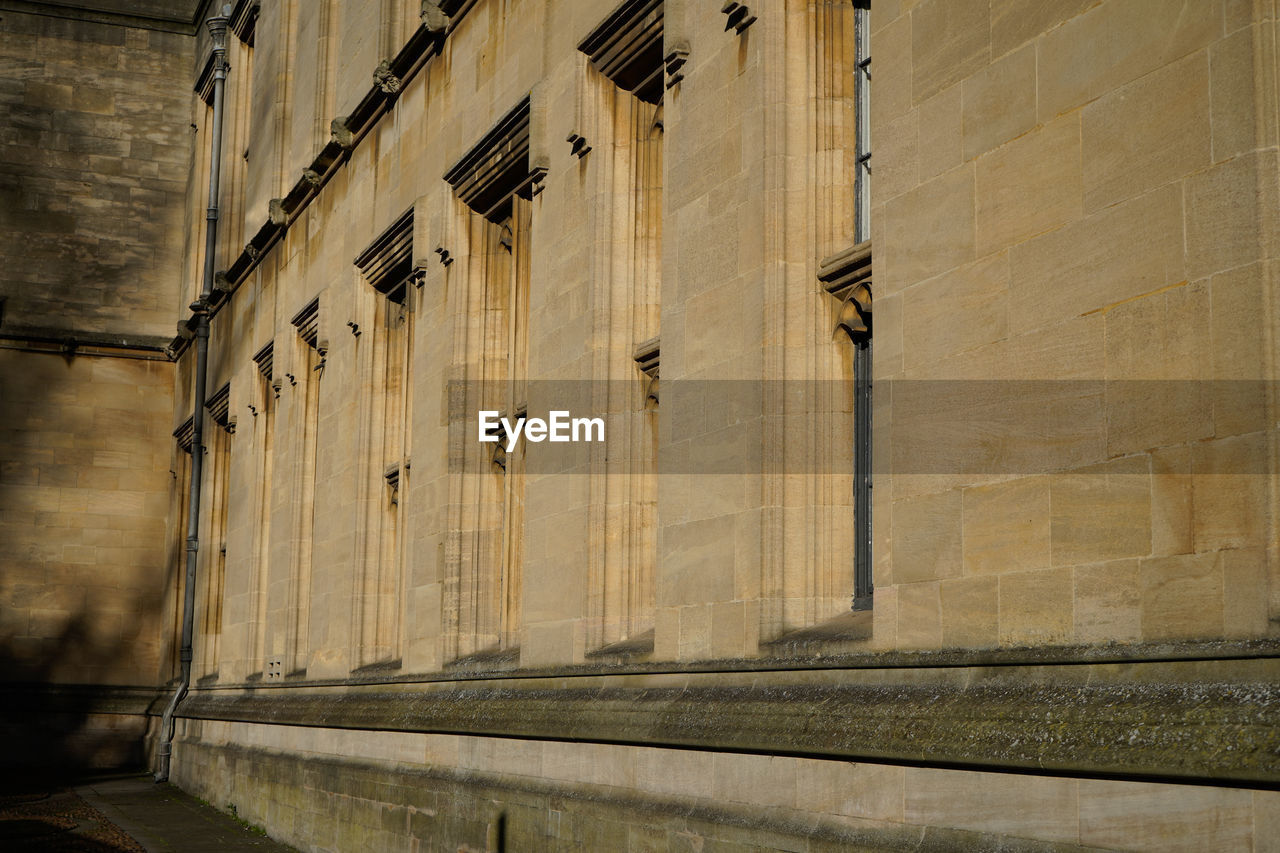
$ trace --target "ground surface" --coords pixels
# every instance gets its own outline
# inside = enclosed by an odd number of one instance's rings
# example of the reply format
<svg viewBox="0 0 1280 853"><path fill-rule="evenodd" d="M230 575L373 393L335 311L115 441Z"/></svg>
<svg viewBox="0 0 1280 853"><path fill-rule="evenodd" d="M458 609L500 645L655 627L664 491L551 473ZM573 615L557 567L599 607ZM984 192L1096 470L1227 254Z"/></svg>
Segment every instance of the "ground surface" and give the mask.
<svg viewBox="0 0 1280 853"><path fill-rule="evenodd" d="M281 853L291 850L216 809L167 784L156 785L147 775L136 775L94 779L67 786L31 785L32 790L15 789L12 779L8 790L0 791L0 850L27 853L54 851L70 853L190 853L250 851Z"/></svg>

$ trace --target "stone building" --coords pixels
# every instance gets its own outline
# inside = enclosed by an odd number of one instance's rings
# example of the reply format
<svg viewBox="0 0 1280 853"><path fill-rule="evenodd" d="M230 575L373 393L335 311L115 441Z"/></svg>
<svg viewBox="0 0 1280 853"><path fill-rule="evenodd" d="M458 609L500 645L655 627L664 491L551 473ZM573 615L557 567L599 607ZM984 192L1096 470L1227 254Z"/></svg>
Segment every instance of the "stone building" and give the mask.
<svg viewBox="0 0 1280 853"><path fill-rule="evenodd" d="M305 850L1026 849L1271 850L1280 838L1276 379L1280 192L1275 0L625 0L244 0L234 3L94 2L0 3L0 184L6 228L0 325L0 554L9 728L42 731L41 754L119 761L144 754L174 782ZM555 444L482 423L480 413L547 419L553 410L601 422L594 440ZM193 622L189 666L181 653L184 610Z"/></svg>

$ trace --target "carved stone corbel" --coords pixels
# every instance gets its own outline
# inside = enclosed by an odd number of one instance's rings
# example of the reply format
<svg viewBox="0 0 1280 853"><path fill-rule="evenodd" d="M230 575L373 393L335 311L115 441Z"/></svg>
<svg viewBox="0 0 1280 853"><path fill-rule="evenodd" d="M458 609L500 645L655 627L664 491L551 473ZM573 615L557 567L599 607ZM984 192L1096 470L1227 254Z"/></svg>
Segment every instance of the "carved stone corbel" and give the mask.
<svg viewBox="0 0 1280 853"><path fill-rule="evenodd" d="M319 173L311 169L305 169L302 173L302 179L311 186L317 188L321 186L323 178Z"/></svg>
<svg viewBox="0 0 1280 853"><path fill-rule="evenodd" d="M384 59L375 69L373 73L373 79L376 86L383 92L387 94L396 94L401 90L402 80L392 72L389 61Z"/></svg>
<svg viewBox="0 0 1280 853"><path fill-rule="evenodd" d="M866 337L871 332L871 316L872 294L868 284L860 284L850 291L841 306L836 323L836 332L842 331L854 340Z"/></svg>
<svg viewBox="0 0 1280 853"><path fill-rule="evenodd" d="M345 149L349 150L355 146L355 139L354 134L347 124L347 116L334 118L330 124L331 140Z"/></svg>
<svg viewBox="0 0 1280 853"><path fill-rule="evenodd" d="M288 225L288 214L284 206L284 199L280 198L274 198L269 200L268 207L268 214L270 223L277 226Z"/></svg>
<svg viewBox="0 0 1280 853"><path fill-rule="evenodd" d="M421 6L420 17L423 27L429 32L435 34L442 34L447 28L451 19L442 10L437 0L423 0Z"/></svg>
<svg viewBox="0 0 1280 853"><path fill-rule="evenodd" d="M836 320L835 333L843 331L852 338L864 337L870 333L871 317L872 255L870 241L864 241L822 260L819 264L818 279L825 291L842 302Z"/></svg>

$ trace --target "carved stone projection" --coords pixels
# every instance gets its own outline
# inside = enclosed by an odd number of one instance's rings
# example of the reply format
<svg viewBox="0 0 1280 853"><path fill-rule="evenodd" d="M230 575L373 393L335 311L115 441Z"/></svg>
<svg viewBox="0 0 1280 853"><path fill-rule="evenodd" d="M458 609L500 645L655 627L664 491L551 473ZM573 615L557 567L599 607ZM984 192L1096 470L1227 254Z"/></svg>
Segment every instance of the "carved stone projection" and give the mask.
<svg viewBox="0 0 1280 853"><path fill-rule="evenodd" d="M260 373L269 383L272 380L273 376L274 352L274 341L269 341L251 358L257 366Z"/></svg>
<svg viewBox="0 0 1280 853"><path fill-rule="evenodd" d="M565 140L571 144L571 153L580 159L590 152L592 147L583 136L577 133L570 133Z"/></svg>
<svg viewBox="0 0 1280 853"><path fill-rule="evenodd" d="M534 195L547 171L543 165L531 170L529 155L529 127L530 119L529 100L527 96L508 113L444 175L444 179L453 187L458 197L473 210L494 222L500 222L510 215L511 199L514 194L529 200Z"/></svg>
<svg viewBox="0 0 1280 853"><path fill-rule="evenodd" d="M229 395L230 387L228 382L206 400L205 406L209 413L211 420L228 434L235 434L235 422L230 418L229 405Z"/></svg>
<svg viewBox="0 0 1280 853"><path fill-rule="evenodd" d="M663 0L627 0L579 44L579 50L586 54L595 68L608 77L620 88L649 103L660 102L663 91L663 46L662 42L664 7Z"/></svg>
<svg viewBox="0 0 1280 853"><path fill-rule="evenodd" d="M401 475L401 467L399 463L395 463L384 471L383 476L388 488L388 498L390 506L397 506L399 502L399 490Z"/></svg>
<svg viewBox="0 0 1280 853"><path fill-rule="evenodd" d="M192 454L194 436L194 422L193 418L189 418L175 430L172 435L177 441L180 449L187 454Z"/></svg>
<svg viewBox="0 0 1280 853"><path fill-rule="evenodd" d="M414 212L412 206L369 245L353 262L367 281L379 292L394 302L404 303L407 283L412 271Z"/></svg>
<svg viewBox="0 0 1280 853"><path fill-rule="evenodd" d="M374 82L382 92L389 94L396 94L401 90L402 80L392 72L390 62L384 59L374 70L373 77Z"/></svg>
<svg viewBox="0 0 1280 853"><path fill-rule="evenodd" d="M274 366L274 341L269 341L251 358L255 363L260 374L272 390L275 398L279 398L280 384L275 378L273 370Z"/></svg>
<svg viewBox="0 0 1280 853"><path fill-rule="evenodd" d="M291 323L296 329L300 338L313 350L322 351L319 341L319 298L312 300L292 318Z"/></svg>
<svg viewBox="0 0 1280 853"><path fill-rule="evenodd" d="M268 207L268 216L271 224L279 226L288 224L288 213L285 207L285 200L282 198L274 198L269 200Z"/></svg>
<svg viewBox="0 0 1280 853"><path fill-rule="evenodd" d="M664 60L666 75L666 88L670 89L684 79L682 68L686 64L689 54L688 46L677 45L668 52Z"/></svg>
<svg viewBox="0 0 1280 853"><path fill-rule="evenodd" d="M645 399L644 403L646 408L656 407L659 401L659 365L660 343L658 338L653 338L637 346L634 355L635 362L642 373L648 377L645 390Z"/></svg>
<svg viewBox="0 0 1280 853"><path fill-rule="evenodd" d="M452 4L442 3L437 0L423 0L420 10L420 21L426 30L433 33L442 33L446 31L449 24L449 14L444 11L443 6Z"/></svg>
<svg viewBox="0 0 1280 853"><path fill-rule="evenodd" d="M337 117L332 120L330 126L331 140L341 147L348 150L354 147L355 143L355 137L353 132L348 125L346 117Z"/></svg>
<svg viewBox="0 0 1280 853"><path fill-rule="evenodd" d="M727 15L726 30L734 29L738 35L743 32L753 23L757 20L757 16L753 14L747 5L733 0L728 0L722 7L721 11Z"/></svg>
<svg viewBox="0 0 1280 853"><path fill-rule="evenodd" d="M824 259L819 266L818 277L826 291L841 301L842 305L836 321L836 332L843 331L854 339L868 334L870 329L872 268L871 243L864 242Z"/></svg>

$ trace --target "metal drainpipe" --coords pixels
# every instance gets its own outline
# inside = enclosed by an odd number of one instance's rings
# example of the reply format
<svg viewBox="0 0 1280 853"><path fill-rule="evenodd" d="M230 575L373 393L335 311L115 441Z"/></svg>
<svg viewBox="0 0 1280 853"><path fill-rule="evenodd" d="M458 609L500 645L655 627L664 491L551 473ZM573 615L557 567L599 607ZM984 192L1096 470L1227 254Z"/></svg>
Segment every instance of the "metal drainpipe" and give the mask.
<svg viewBox="0 0 1280 853"><path fill-rule="evenodd" d="M210 301L214 282L222 138L224 87L227 72L226 53L227 30L231 9L230 4L222 6L222 13L205 21L213 42L213 108L206 235L202 289L199 298L189 306L197 320L195 335L196 354L191 472L187 529L185 579L180 657L180 682L162 716L155 780L161 782L168 780L174 732L174 715L190 684L193 642L195 591L203 459L203 441L204 403L206 392L209 333Z"/></svg>

